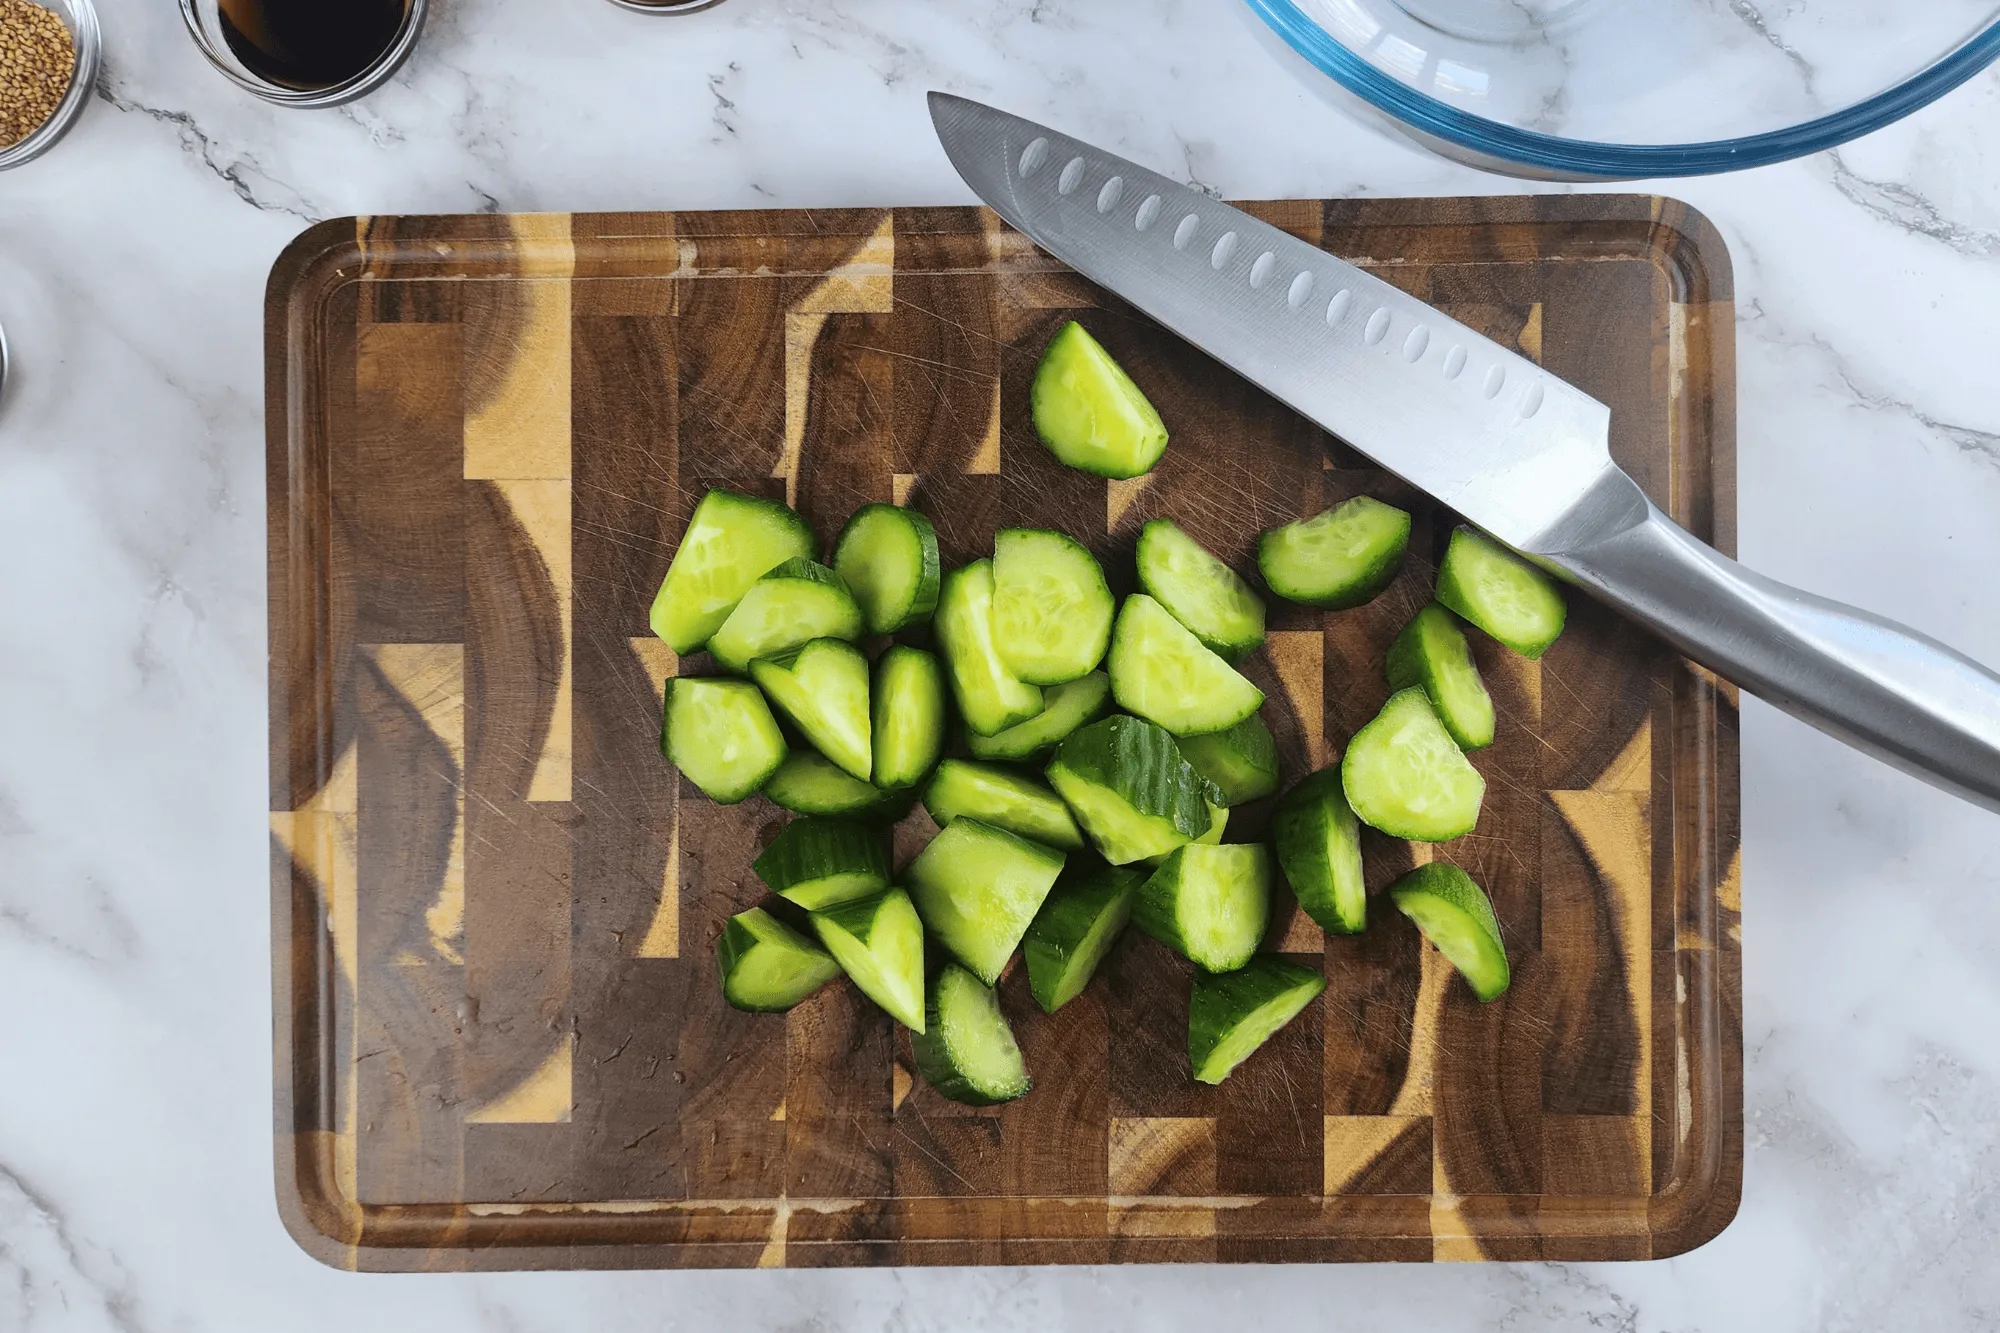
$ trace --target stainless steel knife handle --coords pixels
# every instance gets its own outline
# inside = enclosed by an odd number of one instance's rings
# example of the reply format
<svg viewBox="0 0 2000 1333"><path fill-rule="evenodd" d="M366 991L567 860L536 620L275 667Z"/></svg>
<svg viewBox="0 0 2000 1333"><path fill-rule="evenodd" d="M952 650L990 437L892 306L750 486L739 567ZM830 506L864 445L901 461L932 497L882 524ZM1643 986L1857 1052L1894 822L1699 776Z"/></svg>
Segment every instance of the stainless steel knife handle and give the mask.
<svg viewBox="0 0 2000 1333"><path fill-rule="evenodd" d="M1935 640L1874 614L1801 591L1751 571L1701 542L1657 509L1628 478L1615 473L1618 516L1575 544L1540 552L1540 558L1656 632L1688 656L1779 708L1867 753L1982 806L2000 811L2000 675Z"/></svg>

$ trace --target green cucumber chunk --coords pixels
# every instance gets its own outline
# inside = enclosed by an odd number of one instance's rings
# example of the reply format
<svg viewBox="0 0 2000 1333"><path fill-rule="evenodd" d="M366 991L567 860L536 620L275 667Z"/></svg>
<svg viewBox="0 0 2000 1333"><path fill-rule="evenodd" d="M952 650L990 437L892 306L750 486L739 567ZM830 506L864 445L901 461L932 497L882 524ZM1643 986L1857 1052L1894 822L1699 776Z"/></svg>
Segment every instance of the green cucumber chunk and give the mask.
<svg viewBox="0 0 2000 1333"><path fill-rule="evenodd" d="M708 642L707 649L720 665L737 674L745 673L752 659L782 654L815 638L858 639L864 630L861 613L847 587L832 570L806 559L791 559L764 574L751 588Z"/></svg>
<svg viewBox="0 0 2000 1333"><path fill-rule="evenodd" d="M918 1034L925 1030L923 925L908 894L899 887L874 896L813 913L810 918L821 941L860 990L893 1017Z"/></svg>
<svg viewBox="0 0 2000 1333"><path fill-rule="evenodd" d="M1167 731L1136 717L1111 716L1078 730L1062 742L1045 773L1105 860L1119 866L1170 851L1209 832L1212 822L1208 798L1214 790L1194 772Z"/></svg>
<svg viewBox="0 0 2000 1333"><path fill-rule="evenodd" d="M1303 779L1282 798L1273 814L1272 831L1278 863L1302 910L1326 931L1338 934L1358 934L1366 925L1366 899L1358 821L1343 793L1339 767L1328 767Z"/></svg>
<svg viewBox="0 0 2000 1333"><path fill-rule="evenodd" d="M1511 971L1497 921L1488 895L1460 867L1433 861L1402 876L1388 889L1392 900L1467 981L1480 1001L1491 1001L1508 990Z"/></svg>
<svg viewBox="0 0 2000 1333"><path fill-rule="evenodd" d="M1265 699L1261 691L1186 629L1149 595L1135 594L1126 598L1114 630L1108 666L1114 697L1123 709L1152 721L1176 735L1192 735L1226 730L1255 713Z"/></svg>
<svg viewBox="0 0 2000 1333"><path fill-rule="evenodd" d="M1562 632L1566 617L1566 602L1555 582L1539 569L1473 529L1461 527L1453 531L1439 575L1436 600L1507 647L1530 658L1539 658Z"/></svg>
<svg viewBox="0 0 2000 1333"><path fill-rule="evenodd" d="M996 992L963 968L948 962L928 987L925 1028L912 1038L912 1051L920 1074L941 1096L959 1103L978 1106L998 1104L1024 1095L1032 1085L1021 1050L1001 1009Z"/></svg>
<svg viewBox="0 0 2000 1333"><path fill-rule="evenodd" d="M1188 535L1172 519L1151 519L1142 529L1135 555L1140 586L1212 651L1233 663L1259 647L1265 639L1265 607L1250 585L1231 568Z"/></svg>
<svg viewBox="0 0 2000 1333"><path fill-rule="evenodd" d="M1472 659L1468 644L1454 616L1436 602L1427 604L1400 633L1389 649L1385 668L1391 691L1422 687L1444 725L1462 750L1483 748L1493 741L1496 723L1494 706Z"/></svg>
<svg viewBox="0 0 2000 1333"><path fill-rule="evenodd" d="M1397 692L1349 743L1341 763L1342 789L1354 813L1365 823L1391 836L1419 841L1443 841L1463 835L1475 826L1483 798L1485 780L1464 756L1421 689L1413 688Z"/></svg>
<svg viewBox="0 0 2000 1333"><path fill-rule="evenodd" d="M996 532L992 562L994 590L992 635L1002 662L1017 678L1034 685L1055 685L1081 678L1097 668L1107 650L1116 603L1097 560L1085 546L1062 533L1045 530L1010 528Z"/></svg>
<svg viewBox="0 0 2000 1333"><path fill-rule="evenodd" d="M886 841L878 827L841 819L808 817L792 820L753 863L753 869L774 892L812 912L882 892L891 885L890 863Z"/></svg>
<svg viewBox="0 0 2000 1333"><path fill-rule="evenodd" d="M1325 609L1346 609L1370 601L1392 582L1401 564L1411 530L1410 514L1367 496L1357 496L1310 519L1265 532L1260 539L1258 557L1262 577L1275 593L1294 602Z"/></svg>
<svg viewBox="0 0 2000 1333"><path fill-rule="evenodd" d="M841 968L829 954L760 907L750 909L729 919L717 941L717 964L725 999L735 1008L755 1012L781 1012L797 1005L828 981L841 974Z"/></svg>
<svg viewBox="0 0 2000 1333"><path fill-rule="evenodd" d="M1080 324L1071 321L1058 331L1040 358L1030 390L1031 412L1039 439L1064 464L1101 477L1127 479L1145 474L1156 464L1168 444L1168 432L1158 413L1126 372Z"/></svg>
<svg viewBox="0 0 2000 1333"><path fill-rule="evenodd" d="M661 744L664 756L712 800L722 804L735 804L759 790L787 756L787 744L763 696L748 681L678 676L667 681Z"/></svg>
<svg viewBox="0 0 2000 1333"><path fill-rule="evenodd" d="M1044 690L1045 707L1043 713L987 737L967 728L965 739L970 752L977 758L996 760L1024 760L1050 749L1081 727L1103 715L1110 701L1110 678L1103 671L1095 671L1084 677Z"/></svg>
<svg viewBox="0 0 2000 1333"><path fill-rule="evenodd" d="M942 751L945 728L945 688L941 666L930 652L904 645L893 645L884 652L875 667L872 703L873 782L882 788L895 789L915 786L934 768Z"/></svg>
<svg viewBox="0 0 2000 1333"><path fill-rule="evenodd" d="M762 575L787 560L813 555L812 531L796 513L781 503L719 489L709 491L697 505L650 610L651 630L682 655L698 650L722 625L744 595Z"/></svg>
<svg viewBox="0 0 2000 1333"><path fill-rule="evenodd" d="M1189 1007L1189 1058L1195 1080L1217 1085L1308 1005L1327 987L1324 975L1265 954L1254 959L1240 970L1226 975L1196 975Z"/></svg>
<svg viewBox="0 0 2000 1333"><path fill-rule="evenodd" d="M755 660L750 667L752 678L776 706L820 752L858 780L867 781L872 773L869 661L858 647L837 639L815 639L786 655Z"/></svg>
<svg viewBox="0 0 2000 1333"><path fill-rule="evenodd" d="M934 628L945 660L959 710L971 731L988 736L1030 719L1044 710L1044 697L1040 688L1019 679L1002 662L995 643L992 618L995 587L991 560L976 560L944 577Z"/></svg>
<svg viewBox="0 0 2000 1333"><path fill-rule="evenodd" d="M781 808L803 814L842 816L891 822L904 817L914 800L912 791L884 791L852 776L815 751L794 747L765 783L761 793Z"/></svg>
<svg viewBox="0 0 2000 1333"><path fill-rule="evenodd" d="M1064 866L1064 853L968 817L954 820L911 863L905 875L921 918L940 942L986 984L995 984Z"/></svg>
<svg viewBox="0 0 2000 1333"><path fill-rule="evenodd" d="M879 502L864 505L851 516L836 540L832 561L834 569L853 592L870 634L889 634L930 617L938 601L941 572L938 541L930 520L915 510Z"/></svg>
<svg viewBox="0 0 2000 1333"><path fill-rule="evenodd" d="M1180 748L1197 773L1216 786L1225 806L1237 806L1275 792L1279 785L1279 765L1275 739L1259 714L1253 714L1225 731L1182 737L1179 741Z"/></svg>
<svg viewBox="0 0 2000 1333"><path fill-rule="evenodd" d="M1242 967L1254 954L1269 924L1271 880L1270 855L1261 844L1194 845L1180 847L1146 880L1135 900L1134 921L1147 933L1208 972L1227 972Z"/></svg>
<svg viewBox="0 0 2000 1333"><path fill-rule="evenodd" d="M941 829L964 815L1046 845L1070 851L1082 851L1085 845L1083 836L1064 801L1045 784L993 765L947 758L941 762L923 795L924 805Z"/></svg>
<svg viewBox="0 0 2000 1333"><path fill-rule="evenodd" d="M1117 941L1130 918L1134 896L1147 875L1133 868L1091 864L1067 869L1041 907L1024 938L1023 953L1033 997L1045 1012L1053 1013L1081 992Z"/></svg>

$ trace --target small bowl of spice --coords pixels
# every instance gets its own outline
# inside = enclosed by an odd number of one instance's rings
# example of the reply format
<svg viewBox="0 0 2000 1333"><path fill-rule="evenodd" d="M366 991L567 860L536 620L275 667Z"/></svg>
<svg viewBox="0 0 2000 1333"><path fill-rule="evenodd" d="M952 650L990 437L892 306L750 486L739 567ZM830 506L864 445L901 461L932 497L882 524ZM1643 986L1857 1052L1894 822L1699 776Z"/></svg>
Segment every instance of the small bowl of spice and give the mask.
<svg viewBox="0 0 2000 1333"><path fill-rule="evenodd" d="M95 86L101 55L99 26L90 0L0 0L0 170L25 164L52 148L78 119Z"/></svg>

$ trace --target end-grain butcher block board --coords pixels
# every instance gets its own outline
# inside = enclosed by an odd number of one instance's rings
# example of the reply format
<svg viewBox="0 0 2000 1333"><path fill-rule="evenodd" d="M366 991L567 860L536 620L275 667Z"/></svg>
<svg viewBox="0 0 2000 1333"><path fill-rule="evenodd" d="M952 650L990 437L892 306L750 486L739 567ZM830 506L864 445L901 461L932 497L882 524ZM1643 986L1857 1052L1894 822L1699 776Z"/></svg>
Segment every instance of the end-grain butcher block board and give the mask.
<svg viewBox="0 0 2000 1333"><path fill-rule="evenodd" d="M1019 969L1000 988L1036 1082L1026 1099L981 1110L945 1102L914 1076L906 1033L843 981L782 1016L737 1013L722 1002L713 950L721 922L765 895L749 863L786 817L762 797L720 808L677 777L658 750L662 682L712 667L651 637L647 611L697 497L716 484L792 500L825 541L862 502L909 504L934 520L948 564L986 552L998 526L1054 526L1088 541L1118 585L1142 522L1166 514L1246 571L1256 533L1364 491L1413 509L1417 525L1401 579L1368 607L1330 614L1273 602L1270 643L1243 668L1267 693L1288 781L1328 761L1385 699L1384 649L1428 593L1453 516L1031 247L985 211L956 209L354 219L314 227L277 264L268 303L271 752L278 1196L291 1233L326 1263L362 1269L1634 1258L1675 1254L1714 1236L1736 1208L1741 1154L1736 718L1730 690L1579 596L1564 637L1537 663L1473 637L1501 716L1498 742L1473 757L1490 785L1477 832L1431 849L1377 838L1366 848L1371 891L1432 855L1461 863L1491 891L1513 963L1514 989L1484 1006L1381 897L1362 936L1328 939L1285 898L1267 946L1326 971L1327 993L1220 1087L1191 1082L1185 1057L1188 966L1133 930L1082 996L1051 1017L1034 1009ZM1283 202L1251 210L1440 306L1613 406L1612 454L1676 520L1726 551L1733 547L1732 310L1727 254L1702 218L1657 198ZM1149 477L1110 482L1057 466L1032 435L1026 386L1048 336L1073 317L1096 333L1160 407L1174 444ZM896 835L905 861L931 829L920 809Z"/></svg>

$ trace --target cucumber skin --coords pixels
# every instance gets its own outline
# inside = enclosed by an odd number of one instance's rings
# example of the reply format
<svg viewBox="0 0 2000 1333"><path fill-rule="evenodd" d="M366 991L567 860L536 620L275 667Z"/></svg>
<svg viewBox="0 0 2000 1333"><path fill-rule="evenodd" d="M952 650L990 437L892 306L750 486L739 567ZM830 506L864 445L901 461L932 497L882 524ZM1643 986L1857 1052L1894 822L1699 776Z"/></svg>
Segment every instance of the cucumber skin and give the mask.
<svg viewBox="0 0 2000 1333"><path fill-rule="evenodd" d="M920 785L939 761L944 741L946 688L942 666L932 653L908 645L896 644L886 650L876 664L871 697L875 784L888 792ZM914 751L920 762L908 762L885 774L885 756L898 751L890 726L892 702L907 690L921 690L933 709L936 721L921 750Z"/></svg>
<svg viewBox="0 0 2000 1333"><path fill-rule="evenodd" d="M1150 473L1169 444L1168 430L1151 403L1123 368L1081 324L1073 320L1065 324L1050 341L1039 360L1030 388L1030 408L1038 439L1060 463L1086 473L1115 480L1130 479ZM1143 463L1134 467L1090 463L1065 456L1069 446L1056 443L1044 423L1043 405L1048 395L1061 391L1054 378L1060 374L1060 362L1071 356L1101 357L1115 379L1129 388L1158 432L1157 446ZM1072 351L1070 344L1081 342L1082 346Z"/></svg>
<svg viewBox="0 0 2000 1333"><path fill-rule="evenodd" d="M1115 715L1080 729L1061 743L1049 768L1060 766L1077 777L1113 792L1139 813L1165 819L1191 840L1207 832L1211 821L1205 797L1217 793L1190 767L1171 734L1144 719ZM1122 787L1117 779L1122 774L1126 779Z"/></svg>
<svg viewBox="0 0 2000 1333"><path fill-rule="evenodd" d="M791 821L753 863L753 871L779 896L789 898L795 886L827 878L826 864L838 860L856 867L834 873L849 874L874 872L880 882L855 898L869 897L889 887L892 874L888 850L878 828L846 820L807 816Z"/></svg>
<svg viewBox="0 0 2000 1333"><path fill-rule="evenodd" d="M1411 897L1419 894L1439 899L1473 917L1496 944L1501 939L1499 925L1488 895L1461 868L1442 862L1432 862L1406 873L1390 886L1388 893L1400 910L1408 911L1404 904ZM1498 982L1477 979L1454 960L1450 960L1482 1002L1490 1002L1506 992L1511 982L1511 970L1503 944L1498 944Z"/></svg>
<svg viewBox="0 0 2000 1333"><path fill-rule="evenodd" d="M1282 557L1278 550L1284 531L1314 520L1306 520L1261 533L1258 545L1259 569L1268 587L1280 597L1298 604L1325 610L1344 610L1363 605L1380 595L1395 579L1406 553L1412 522L1407 512L1363 496L1344 502L1338 509L1364 499L1402 516L1400 537L1391 548L1379 553L1375 561L1357 572L1354 578L1333 592L1321 595L1298 591L1299 586L1280 570L1274 577L1273 562Z"/></svg>
<svg viewBox="0 0 2000 1333"><path fill-rule="evenodd" d="M1179 738L1179 746L1196 773L1212 784L1223 798L1217 804L1232 807L1275 793L1280 784L1279 764L1275 739L1259 714L1254 714L1225 731Z"/></svg>
<svg viewBox="0 0 2000 1333"><path fill-rule="evenodd" d="M1157 517L1143 525L1135 553L1135 565L1141 589L1161 604L1208 648L1233 665L1261 647L1265 640L1265 610L1254 589L1223 561L1198 543L1171 519ZM1164 581L1149 573L1156 550L1176 538L1186 542L1214 561L1241 592L1257 604L1258 612L1254 631L1232 638L1212 635L1191 624L1174 605Z"/></svg>
<svg viewBox="0 0 2000 1333"><path fill-rule="evenodd" d="M1475 808L1472 818L1453 830L1423 829L1395 822L1377 811L1370 817L1372 806L1365 793L1358 794L1350 777L1349 764L1373 728L1381 724L1384 716L1397 701L1407 696L1415 696L1436 720L1435 710L1422 690L1413 688L1400 691L1386 702L1381 712L1350 739L1341 763L1343 792L1349 806L1363 823L1392 837L1415 841L1442 842L1469 833L1476 824L1479 810ZM1481 803L1483 807L1484 779L1480 778ZM1443 730L1443 723L1439 719L1436 724ZM1450 732L1444 731L1445 738L1450 739Z"/></svg>
<svg viewBox="0 0 2000 1333"><path fill-rule="evenodd" d="M1492 704L1470 656L1470 649L1451 612L1435 601L1424 606L1394 640L1386 657L1385 672L1392 693L1414 686L1423 688L1444 726L1462 750L1469 751L1489 746L1494 739L1495 719ZM1480 716L1468 718L1447 707L1433 649L1427 640L1430 635L1447 636L1443 651L1463 654L1466 668L1479 688L1484 708Z"/></svg>
<svg viewBox="0 0 2000 1333"><path fill-rule="evenodd" d="M963 1105L990 1106L1017 1099L1032 1089L1033 1080L1025 1076L1020 1090L1000 1095L985 1093L959 1072L944 1041L940 994L944 978L952 971L960 972L977 985L979 980L956 963L946 965L926 988L926 1021L922 1032L913 1032L911 1039L912 1053L920 1075L943 1098Z"/></svg>
<svg viewBox="0 0 2000 1333"><path fill-rule="evenodd" d="M1191 1072L1196 1080L1213 1085L1222 1082L1241 1062L1211 1079L1203 1077L1203 1065L1236 1025L1265 1004L1300 989L1311 988L1299 1011L1325 990L1327 982L1324 975L1269 955L1258 955L1236 972L1222 974L1196 973L1189 1004L1189 1055Z"/></svg>
<svg viewBox="0 0 2000 1333"><path fill-rule="evenodd" d="M1263 880L1261 920L1241 961L1222 960L1223 965L1215 967L1193 958L1178 919L1178 907L1182 875L1187 864L1189 847L1178 848L1141 886L1134 901L1133 922L1149 935L1205 972L1226 973L1239 969L1252 958L1269 926L1270 900L1269 852L1259 844L1235 844L1256 853L1261 861Z"/></svg>
<svg viewBox="0 0 2000 1333"><path fill-rule="evenodd" d="M867 626L872 634L892 633L930 619L938 602L942 572L940 553L935 528L924 514L912 508L873 501L861 507L852 514L833 544L828 563L837 568L840 545L857 522L872 511L880 509L893 510L909 522L918 539L921 565L917 590L900 618L891 623Z"/></svg>
<svg viewBox="0 0 2000 1333"><path fill-rule="evenodd" d="M1051 1014L1082 991L1129 921L1135 895L1147 877L1146 871L1098 864L1062 877L1044 902L1022 943L1032 996L1044 1011ZM1066 995L1060 993L1077 952L1108 914L1118 919L1106 928L1111 937L1091 971Z"/></svg>
<svg viewBox="0 0 2000 1333"><path fill-rule="evenodd" d="M747 510L758 510L790 530L787 535L796 549L772 564L782 563L785 558L809 558L813 553L814 540L810 528L796 512L780 502L713 487L697 503L675 552L677 560L687 536L704 518L704 511L713 499L718 510L742 506ZM668 595L674 572L672 562L650 609L649 624L656 636L667 642L681 656L698 651L734 608L734 603L703 618L708 622L697 637L667 634L665 623L670 606ZM765 571L760 570L743 583L744 592ZM716 516L712 513L706 517L713 522Z"/></svg>
<svg viewBox="0 0 2000 1333"><path fill-rule="evenodd" d="M967 693L960 680L959 651L952 646L958 635L951 625L955 618L949 614L934 616L934 630L959 712L969 728L981 735L996 734L1040 714L1046 708L1041 689L1012 676L995 654L993 664L1013 682L1033 695L1033 707L1028 706L1025 697L1019 706L1009 706L997 717L975 717L974 712L984 712L983 707L967 708ZM991 584L991 559L972 562L944 576L939 599L939 612L948 612L947 602L952 601L959 581L970 578ZM991 598L989 594L987 612L990 638ZM971 652L970 645L961 645L962 651Z"/></svg>
<svg viewBox="0 0 2000 1333"><path fill-rule="evenodd" d="M841 975L841 971L830 955L799 933L759 908L754 908L727 920L716 945L717 966L725 999L732 1007L747 1012L770 1013L785 1012L795 1007L829 981ZM763 1002L743 997L732 990L731 979L739 959L759 945L770 943L758 937L744 919L754 914L764 917L769 927L805 954L816 954L825 959L824 974L794 998L783 1002Z"/></svg>
<svg viewBox="0 0 2000 1333"><path fill-rule="evenodd" d="M677 693L703 686L729 686L746 687L754 694L775 732L776 723L768 704L749 682L705 677L674 677L667 682L662 712L661 747L663 756L679 770L685 773L674 757L674 744L672 722L674 700ZM755 781L740 792L732 788L720 795L703 788L704 794L717 804L730 805L738 803L759 791L784 763L789 754L780 732L777 759Z"/></svg>
<svg viewBox="0 0 2000 1333"><path fill-rule="evenodd" d="M1069 735L1101 717L1111 706L1109 676L1100 669L1080 679L1046 689L1044 713L990 736L983 736L966 728L963 735L968 749L975 758L987 760L1026 760L1053 749ZM1039 732L1029 731L1066 706L1072 692L1084 692L1093 697L1066 732L1041 739ZM1022 733L1029 733L1027 741L1022 739Z"/></svg>
<svg viewBox="0 0 2000 1333"><path fill-rule="evenodd" d="M1359 845L1359 822L1346 801L1339 768L1335 765L1306 777L1282 798L1272 817L1272 832L1278 863L1302 910L1328 933L1348 935L1360 933L1366 926L1366 900ZM1328 861L1328 824L1340 829L1346 845L1341 851L1348 863L1337 868ZM1344 902L1340 890L1344 879L1354 895Z"/></svg>
<svg viewBox="0 0 2000 1333"><path fill-rule="evenodd" d="M1437 601L1512 650L1531 659L1539 659L1560 635L1566 623L1567 602L1554 580L1526 560L1469 527L1455 528L1442 563L1435 595ZM1496 632L1479 612L1476 597L1469 581L1461 578L1462 563L1472 557L1461 554L1456 562L1452 556L1461 550L1461 542L1467 548L1484 548L1479 553L1511 564L1525 581L1540 589L1553 603L1554 627L1545 637L1527 638Z"/></svg>

